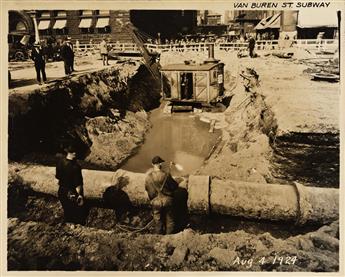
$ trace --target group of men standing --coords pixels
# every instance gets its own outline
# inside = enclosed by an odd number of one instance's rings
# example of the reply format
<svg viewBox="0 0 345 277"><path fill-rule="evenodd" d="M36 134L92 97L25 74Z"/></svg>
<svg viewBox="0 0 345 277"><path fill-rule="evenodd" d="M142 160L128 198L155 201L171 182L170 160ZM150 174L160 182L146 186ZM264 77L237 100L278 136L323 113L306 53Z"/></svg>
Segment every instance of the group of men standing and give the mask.
<svg viewBox="0 0 345 277"><path fill-rule="evenodd" d="M169 172L163 171L162 166L164 161L161 157L157 156L152 159L152 168L147 172L145 182L145 187L152 207L152 211L155 233L162 234L170 234L175 231L174 198L174 194L178 187L178 183L173 178ZM83 180L81 168L76 159L77 152L74 147L69 146L65 149L66 156L58 160L56 167L56 176L59 186L58 193L58 197L61 203L64 213L64 221L77 224L85 224L87 215L87 210L84 199Z"/></svg>
<svg viewBox="0 0 345 277"><path fill-rule="evenodd" d="M36 78L38 83L42 84L41 80L43 79L43 82L46 82L47 80L45 69L46 59L47 54L45 50L39 42L35 42L32 48L30 57L35 62ZM75 56L74 51L74 47L70 39L72 38L68 37L63 40L62 45L59 50L60 56L64 63L64 67L65 75L67 76L74 72L74 60ZM99 45L100 52L104 66L109 65L108 57L110 46L106 37L104 37ZM80 47L77 45L77 49ZM76 42L79 44L79 41Z"/></svg>
<svg viewBox="0 0 345 277"><path fill-rule="evenodd" d="M45 72L46 58L46 54L45 50L40 42L35 42L32 47L30 56L34 63L35 68L36 72L36 78L39 85L41 85L43 80L44 84L47 80L46 71ZM60 51L60 55L64 63L64 68L66 76L70 75L74 71L74 53L73 44L68 36L63 42ZM42 74L42 79L41 77Z"/></svg>

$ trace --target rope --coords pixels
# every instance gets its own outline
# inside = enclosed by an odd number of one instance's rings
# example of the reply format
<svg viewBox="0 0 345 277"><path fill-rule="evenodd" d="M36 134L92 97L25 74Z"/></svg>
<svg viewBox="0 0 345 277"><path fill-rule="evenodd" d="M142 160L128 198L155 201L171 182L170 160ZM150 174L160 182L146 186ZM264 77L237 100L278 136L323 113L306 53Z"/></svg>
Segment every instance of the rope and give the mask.
<svg viewBox="0 0 345 277"><path fill-rule="evenodd" d="M143 231L149 228L153 224L154 220L153 219L143 227L140 228L126 225L117 224L116 227L118 227L120 230L131 233L135 233ZM130 230L131 229L133 230Z"/></svg>
<svg viewBox="0 0 345 277"><path fill-rule="evenodd" d="M148 34L143 31L138 29L137 31L141 38L148 39L146 38L154 39L154 37Z"/></svg>

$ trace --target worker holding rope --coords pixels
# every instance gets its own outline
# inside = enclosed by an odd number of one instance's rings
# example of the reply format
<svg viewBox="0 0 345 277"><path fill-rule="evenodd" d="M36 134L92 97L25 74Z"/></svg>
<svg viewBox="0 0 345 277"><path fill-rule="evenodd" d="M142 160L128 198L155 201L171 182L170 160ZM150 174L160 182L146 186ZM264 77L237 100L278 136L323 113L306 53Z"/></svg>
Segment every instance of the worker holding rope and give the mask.
<svg viewBox="0 0 345 277"><path fill-rule="evenodd" d="M178 187L177 183L170 174L162 170L162 165L164 161L161 157L155 156L152 160L152 164L153 168L148 171L145 181L145 188L148 194L148 196L151 202L153 213L153 219L155 226L155 232L161 234L170 234L174 232L175 224L173 209L173 196L174 192Z"/></svg>

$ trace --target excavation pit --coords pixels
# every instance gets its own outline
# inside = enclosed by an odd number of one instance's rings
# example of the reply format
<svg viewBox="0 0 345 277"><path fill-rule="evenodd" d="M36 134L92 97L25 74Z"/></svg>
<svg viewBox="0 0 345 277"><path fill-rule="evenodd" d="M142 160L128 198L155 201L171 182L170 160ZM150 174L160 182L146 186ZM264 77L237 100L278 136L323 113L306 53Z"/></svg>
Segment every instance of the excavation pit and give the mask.
<svg viewBox="0 0 345 277"><path fill-rule="evenodd" d="M207 216L190 214L180 222L178 233L170 236L152 236L152 230L144 227L151 221L151 210L146 207L133 207L128 210L121 205L115 208L102 200L88 199L89 210L85 225L62 224L62 208L57 198L51 195L35 193L28 190L12 196L16 189L9 193L9 230L9 270L33 269L44 270L238 270L248 270L248 268L235 266L222 258L236 254L242 257L270 256L276 253L283 255L297 255L302 258L293 270L316 271L338 271L338 255L339 233L336 221L317 230L321 223L298 226L295 221L276 222L228 216L217 215L211 211ZM152 143L149 148L156 150L161 138L150 139L149 124L151 119L153 134L164 129L164 120L168 119L174 123L183 118L202 125L197 116L189 114L170 115L155 124L156 119L154 113L149 118L143 110L150 111L159 105L159 88L152 89L152 81L142 67L128 82L121 83L113 72L98 73L65 83L59 83L69 89L50 94L39 92L29 97L32 109L27 115L25 106L10 100L10 158L22 162L24 156L28 167L34 166L33 161L42 165L50 154L50 161L44 164L55 166L55 157L51 154L62 150L60 146L61 133L48 127L47 120L59 118L49 116L50 106L56 100L71 118L79 118L73 122L75 129L68 133L71 139L75 139L91 152L91 158L83 164L83 168L115 170L122 166L126 168L134 159L139 159L133 171L144 172L150 165L151 153L141 154L147 142ZM217 140L219 134L217 130L211 135L216 138L202 141L208 151L198 156L197 168L187 168L194 157L188 157L181 176L195 174L213 177L217 180L237 180L263 184L291 183L300 180L306 185L324 187L336 187L338 177L329 173L330 180L317 182L293 171L302 164L308 169L314 157L311 152L315 149L321 152L316 154L319 161L329 154L333 157L324 161L329 164L314 170L339 172L337 162L338 142L337 133L325 137L330 143L318 142L317 138L307 142L297 134L290 140L277 133L279 123L271 106L267 105L267 97L258 94L256 100L242 106L239 104L248 96L238 84L234 101L223 115L228 124L224 124L221 141ZM286 163L270 159L273 151L280 151L284 156L291 155L291 168L285 168L276 175L270 173L270 167ZM188 143L187 149L192 149L194 141L200 141L187 134L192 130L188 122L179 123L182 130L175 131L183 137L177 144ZM251 270L282 271L291 270L290 266L256 265ZM289 152L296 143L311 150L308 161L303 160L303 152ZM167 151L159 154L168 161L176 161L176 155ZM173 260L173 253L182 253L186 259L180 264ZM196 127L195 133L208 133L204 137L208 137L209 125ZM166 131L168 138L166 145L172 146L177 141L171 141L171 127ZM125 149L119 156L113 155L114 146ZM258 211L248 209L252 216L259 216ZM31 122L40 122L41 131ZM31 135L26 141L21 131ZM98 153L94 149L109 144ZM128 145L123 138L133 139ZM80 102L84 104L81 114L79 107ZM29 152L39 158L33 160ZM20 97L16 99L25 102L25 97ZM50 243L53 247L41 247ZM27 131L29 126L33 128L32 132ZM47 135L41 130L48 130Z"/></svg>

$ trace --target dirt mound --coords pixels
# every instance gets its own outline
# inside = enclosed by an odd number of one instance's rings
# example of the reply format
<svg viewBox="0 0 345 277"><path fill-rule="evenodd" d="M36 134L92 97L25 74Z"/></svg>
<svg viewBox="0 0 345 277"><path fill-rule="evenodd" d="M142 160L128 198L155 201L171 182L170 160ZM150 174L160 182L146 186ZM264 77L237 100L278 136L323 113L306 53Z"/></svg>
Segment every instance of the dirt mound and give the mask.
<svg viewBox="0 0 345 277"><path fill-rule="evenodd" d="M225 112L225 116L224 120L228 123L223 132L223 141L215 152L204 166L197 172L203 175L217 176L217 178L250 181L264 183L272 179L270 172L270 167L269 158L272 151L269 144L270 138L274 137L277 126L274 116L270 109L265 102L265 98L260 92L260 88L256 83L250 84L246 82L237 85L235 90L233 91L235 95L231 101L230 105ZM244 90L246 86L248 91Z"/></svg>
<svg viewBox="0 0 345 277"><path fill-rule="evenodd" d="M339 226L338 222L322 227L318 231L292 237L285 240L276 239L267 233L258 236L242 231L218 234L199 234L189 229L174 235L161 236L155 235L120 234L114 232L67 224L58 224L53 226L42 223L32 222L22 222L15 218L11 218L8 223L8 266L9 270L96 270L147 271L164 270L213 271L219 270L236 271L338 271Z"/></svg>
<svg viewBox="0 0 345 277"><path fill-rule="evenodd" d="M127 111L125 118L117 120L102 116L87 120L86 124L86 128L88 132L88 135L92 142L90 149L90 154L86 157L85 161L99 167L110 169L115 169L127 158L131 155L144 139L144 135L149 126L147 115L144 111L135 113Z"/></svg>
<svg viewBox="0 0 345 277"><path fill-rule="evenodd" d="M244 86L248 86L248 81L238 76L231 91L233 96L225 115L225 120L228 124L223 133L223 141L205 166L198 173L203 174L212 174L218 177L260 182L280 183L298 181L308 185L328 187L338 187L339 183L339 84L311 81L309 75L303 72L310 67L316 67L311 63L304 63L300 64L301 60L288 60L274 57L251 58L236 59L231 63L235 68L231 71L245 72L246 68L254 68L259 75L259 85L256 90L260 96L252 102ZM219 118L218 122L222 122L222 118Z"/></svg>

